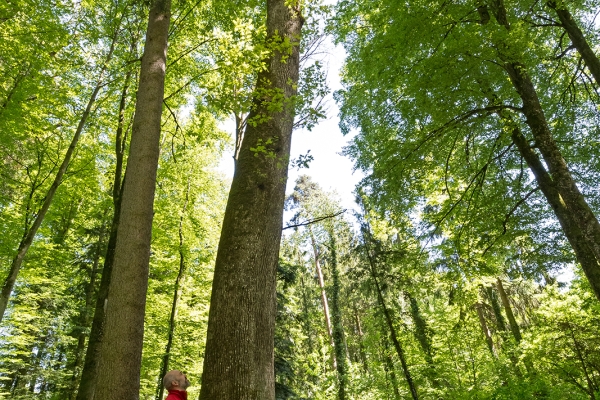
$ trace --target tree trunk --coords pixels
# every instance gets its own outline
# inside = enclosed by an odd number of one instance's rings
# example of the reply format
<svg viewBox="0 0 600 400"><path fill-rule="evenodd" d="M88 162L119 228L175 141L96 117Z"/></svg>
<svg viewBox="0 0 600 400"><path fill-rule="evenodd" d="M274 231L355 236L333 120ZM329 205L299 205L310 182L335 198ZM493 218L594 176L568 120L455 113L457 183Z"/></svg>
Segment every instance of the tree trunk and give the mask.
<svg viewBox="0 0 600 400"><path fill-rule="evenodd" d="M251 110L239 154L226 209L216 261L210 306L205 357L200 398L204 400L243 400L250 399L273 400L275 396L274 375L274 326L276 311L276 271L280 243L286 182L294 114L293 99L296 95L299 76L299 42L303 20L298 10L289 6L289 0L267 0L267 43L280 43L266 61L267 68L259 73Z"/></svg>
<svg viewBox="0 0 600 400"><path fill-rule="evenodd" d="M481 303L476 303L475 308L477 312L480 324L481 329L484 334L488 348L495 359L497 357L492 337L486 322L483 312Z"/></svg>
<svg viewBox="0 0 600 400"><path fill-rule="evenodd" d="M369 238L365 228L363 231L366 235L365 239L366 249L366 254L369 261L371 277L375 285L379 304L383 312L389 331L393 343L397 354L401 362L403 372L411 393L413 400L418 400L418 396L416 388L408 367L404 353L404 351L398 339L391 315L385 303L384 299L377 277L375 262L367 243Z"/></svg>
<svg viewBox="0 0 600 400"><path fill-rule="evenodd" d="M500 278L497 278L497 282L496 286L500 295L503 306L508 319L511 331L517 343L519 343L522 341L522 337L519 326L518 326L507 295L504 289L503 284Z"/></svg>
<svg viewBox="0 0 600 400"><path fill-rule="evenodd" d="M571 212L568 210L559 193L554 182L545 168L538 156L522 134L518 127L513 127L511 138L518 149L521 155L526 161L536 180L541 190L554 212L567 239L571 245L580 264L598 300L600 300L600 265L594 255L588 243L585 239Z"/></svg>
<svg viewBox="0 0 600 400"><path fill-rule="evenodd" d="M600 300L600 269L597 265L600 261L600 224L577 186L565 161L553 137L537 95L535 88L527 72L525 65L515 61L510 57L505 57L501 54L501 59L505 58L503 67L507 73L515 89L521 98L523 103L522 111L526 118L526 122L532 132L536 145L548 167L553 185L559 193L560 202L564 204L572 219L576 224L589 248L596 259L596 266L588 270L582 266L598 299ZM506 11L502 0L493 0L494 14L498 22L509 31L510 27L506 15ZM507 47L507 43L502 43L503 47Z"/></svg>
<svg viewBox="0 0 600 400"><path fill-rule="evenodd" d="M357 335L358 333L359 349L360 357L364 372L367 373L369 372L367 361L367 358L365 350L364 339L364 335L356 306L357 305L353 305L354 316L355 320Z"/></svg>
<svg viewBox="0 0 600 400"><path fill-rule="evenodd" d="M179 254L180 258L178 275L176 276L172 305L169 322L168 336L160 372L158 377L157 400L162 400L164 392L164 388L162 380L169 370L170 355L174 336L176 318L177 314L177 308L179 300L181 296L182 288L182 281L185 273L186 267L183 230L183 223L189 199L190 181L188 177L188 182L182 212L179 223Z"/></svg>
<svg viewBox="0 0 600 400"><path fill-rule="evenodd" d="M70 163L73 153L84 128L98 93L103 85L103 78L109 62L112 58L118 35L115 33L109 50L104 63L99 74L99 78L80 120L73 137L52 184L45 195L43 204L39 210L35 219L22 239L18 247L16 255L13 259L9 273L4 282L0 296L0 324L2 320L12 291L24 259L45 216L51 204L55 194Z"/></svg>
<svg viewBox="0 0 600 400"><path fill-rule="evenodd" d="M108 291L110 285L120 211L122 188L121 180L126 139L124 133L124 114L128 89L131 77L131 70L126 75L119 106L119 120L116 133L115 146L116 163L113 184L113 202L114 212L103 266L101 279L96 300L95 309L82 372L76 400L93 400L100 357L100 350L104 332L104 321Z"/></svg>
<svg viewBox="0 0 600 400"><path fill-rule="evenodd" d="M324 278L321 266L319 261L320 259L318 250L316 242L312 231L309 226L309 228L315 263L315 269L317 273L318 280L321 293L321 302L323 307L323 311L328 335L331 347L334 351L332 353L332 364L334 369L338 368L337 367L337 359L335 351L335 346L328 302L327 294L325 288Z"/></svg>
<svg viewBox="0 0 600 400"><path fill-rule="evenodd" d="M597 84L600 86L600 61L589 45L577 23L572 17L570 13L566 8L564 2L560 2L560 5L557 5L556 1L548 1L546 4L555 11L561 22L561 24L567 33L573 45L577 50L586 65L592 74Z"/></svg>
<svg viewBox="0 0 600 400"><path fill-rule="evenodd" d="M340 287L339 274L336 249L336 243L334 233L330 231L330 244L331 260L332 282L333 280L332 291L333 337L335 353L337 362L336 367L338 379L338 400L346 400L346 389L348 381L347 371L348 367L344 343L344 334L342 322L341 306L339 297Z"/></svg>
<svg viewBox="0 0 600 400"><path fill-rule="evenodd" d="M140 79L132 131L130 149L123 188L113 267L105 316L105 333L101 347L96 393L97 400L137 400L139 395L141 358L144 328L144 320L153 214L153 207L160 142L160 136L168 35L171 5L170 0L155 0L150 10L145 47L140 70Z"/></svg>
<svg viewBox="0 0 600 400"><path fill-rule="evenodd" d="M417 301L409 292L405 292L405 296L408 298L410 306L410 312L415 328L416 337L424 353L428 368L427 373L428 376L431 380L432 386L437 388L441 385L436 375L435 364L433 358L433 354L429 330L426 322L421 315Z"/></svg>

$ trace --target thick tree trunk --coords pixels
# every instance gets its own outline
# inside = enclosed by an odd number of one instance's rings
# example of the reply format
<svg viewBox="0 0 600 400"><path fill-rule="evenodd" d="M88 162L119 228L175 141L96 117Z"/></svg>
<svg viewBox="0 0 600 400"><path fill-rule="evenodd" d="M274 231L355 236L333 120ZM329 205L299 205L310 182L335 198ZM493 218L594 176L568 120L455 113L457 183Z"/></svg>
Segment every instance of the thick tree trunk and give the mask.
<svg viewBox="0 0 600 400"><path fill-rule="evenodd" d="M112 274L106 307L105 332L100 354L100 361L95 398L99 400L137 400L139 395L139 383L144 327L144 320L153 214L153 207L159 152L162 108L164 92L168 32L170 19L170 0L155 0L150 10L144 53L142 59L138 92L125 180L123 184L120 213Z"/></svg>
<svg viewBox="0 0 600 400"><path fill-rule="evenodd" d="M105 310L112 271L120 211L122 185L121 180L126 139L124 133L124 114L128 89L131 77L130 70L126 75L119 106L119 120L116 133L115 146L116 163L113 184L113 202L114 212L103 266L101 279L96 299L95 309L82 372L76 400L93 400L99 362L101 345L104 333L104 324Z"/></svg>
<svg viewBox="0 0 600 400"><path fill-rule="evenodd" d="M586 65L592 74L597 84L600 86L600 61L591 48L584 36L576 21L572 17L571 13L565 8L565 3L561 1L559 6L556 1L548 1L546 4L555 11L563 27L567 33L573 45L577 50Z"/></svg>
<svg viewBox="0 0 600 400"><path fill-rule="evenodd" d="M280 243L286 182L294 114L292 100L296 95L299 72L299 42L303 23L299 10L289 7L290 2L283 0L267 0L267 43L288 43L292 46L276 46L266 63L267 69L259 73L251 111L239 154L225 213L216 262L210 307L205 357L200 398L204 400L244 400L249 399L273 400L275 396L274 365L274 328L276 309L276 270Z"/></svg>
<svg viewBox="0 0 600 400"><path fill-rule="evenodd" d="M526 161L536 180L541 190L554 212L567 239L571 245L580 264L597 298L600 300L600 264L590 248L589 244L585 239L571 212L567 208L550 175L545 168L538 156L517 127L513 127L511 138L517 147L521 155Z"/></svg>
<svg viewBox="0 0 600 400"><path fill-rule="evenodd" d="M99 75L98 81L92 93L78 124L77 128L52 184L45 195L43 204L38 211L35 219L22 239L18 247L17 252L12 262L9 273L4 282L0 296L0 323L1 323L12 291L24 259L31 245L38 230L41 225L52 202L55 194L62 181L64 175L69 165L76 146L82 133L98 93L104 84L103 78L109 62L112 58L117 38L116 32L112 39L111 45Z"/></svg>
<svg viewBox="0 0 600 400"><path fill-rule="evenodd" d="M338 378L338 400L346 400L346 391L348 380L347 372L348 368L347 361L347 355L344 343L344 333L343 329L341 308L339 296L340 288L339 273L336 248L336 243L334 233L330 232L331 269L333 282L332 289L333 338L337 365L336 366Z"/></svg>
<svg viewBox="0 0 600 400"><path fill-rule="evenodd" d="M189 199L190 182L188 177L188 182L183 206L178 228L179 244L179 270L175 282L172 305L169 322L167 342L158 378L157 395L156 400L162 400L164 392L164 387L162 381L163 378L169 370L170 356L174 335L177 312L177 308L182 291L182 283L186 269L186 264L184 246L183 223Z"/></svg>

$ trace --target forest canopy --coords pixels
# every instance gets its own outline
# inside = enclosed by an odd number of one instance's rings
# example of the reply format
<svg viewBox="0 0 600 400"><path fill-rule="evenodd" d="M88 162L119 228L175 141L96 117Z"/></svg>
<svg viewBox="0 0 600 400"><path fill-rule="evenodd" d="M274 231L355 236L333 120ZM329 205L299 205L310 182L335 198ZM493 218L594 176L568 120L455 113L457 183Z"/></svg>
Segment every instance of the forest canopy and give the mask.
<svg viewBox="0 0 600 400"><path fill-rule="evenodd" d="M161 378L171 369L184 371L191 383L187 397L203 400L348 399L600 399L600 108L600 6L594 1L479 0L475 1L313 0L220 1L158 0L98 0L68 1L6 0L0 3L0 176L0 399L163 400L167 393ZM310 169L311 153L291 160L292 137L319 128L322 120L339 111L340 131L350 139L343 152L365 176L354 189L355 209L345 209L340 194L321 185ZM328 59L341 56L345 56L337 91L328 87ZM225 176L218 167L224 158L236 165L233 176ZM294 182L288 182L289 167L303 171Z"/></svg>

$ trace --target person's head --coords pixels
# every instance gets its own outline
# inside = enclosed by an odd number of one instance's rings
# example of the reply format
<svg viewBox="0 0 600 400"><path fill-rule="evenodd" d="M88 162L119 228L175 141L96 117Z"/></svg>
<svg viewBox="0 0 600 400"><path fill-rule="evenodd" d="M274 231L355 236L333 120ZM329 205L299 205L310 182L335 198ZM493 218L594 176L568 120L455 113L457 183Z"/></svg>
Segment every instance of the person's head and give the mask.
<svg viewBox="0 0 600 400"><path fill-rule="evenodd" d="M175 390L184 391L191 385L187 378L185 374L178 370L171 370L164 376L163 381L163 386L168 390Z"/></svg>

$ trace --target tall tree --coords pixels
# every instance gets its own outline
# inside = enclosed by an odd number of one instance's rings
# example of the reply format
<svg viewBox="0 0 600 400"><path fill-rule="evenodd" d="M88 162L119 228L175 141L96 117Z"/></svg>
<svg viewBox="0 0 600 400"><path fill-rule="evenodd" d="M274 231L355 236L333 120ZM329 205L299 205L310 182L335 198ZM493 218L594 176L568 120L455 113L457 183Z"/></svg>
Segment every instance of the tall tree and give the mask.
<svg viewBox="0 0 600 400"><path fill-rule="evenodd" d="M299 44L303 19L300 13L300 2L289 2L282 0L267 0L267 42L272 51L266 62L266 69L259 73L253 99L253 104L239 153L225 214L216 262L210 308L202 385L200 398L205 400L232 399L275 399L273 355L276 271L280 242L287 170L294 118L294 99L299 76Z"/></svg>
<svg viewBox="0 0 600 400"><path fill-rule="evenodd" d="M132 129L130 150L123 189L113 268L106 309L105 331L95 397L99 399L138 399L144 327L144 317L148 279L148 270L153 214L153 207L159 152L167 50L171 5L170 0L155 0L150 9L144 52L142 59L135 114Z"/></svg>

